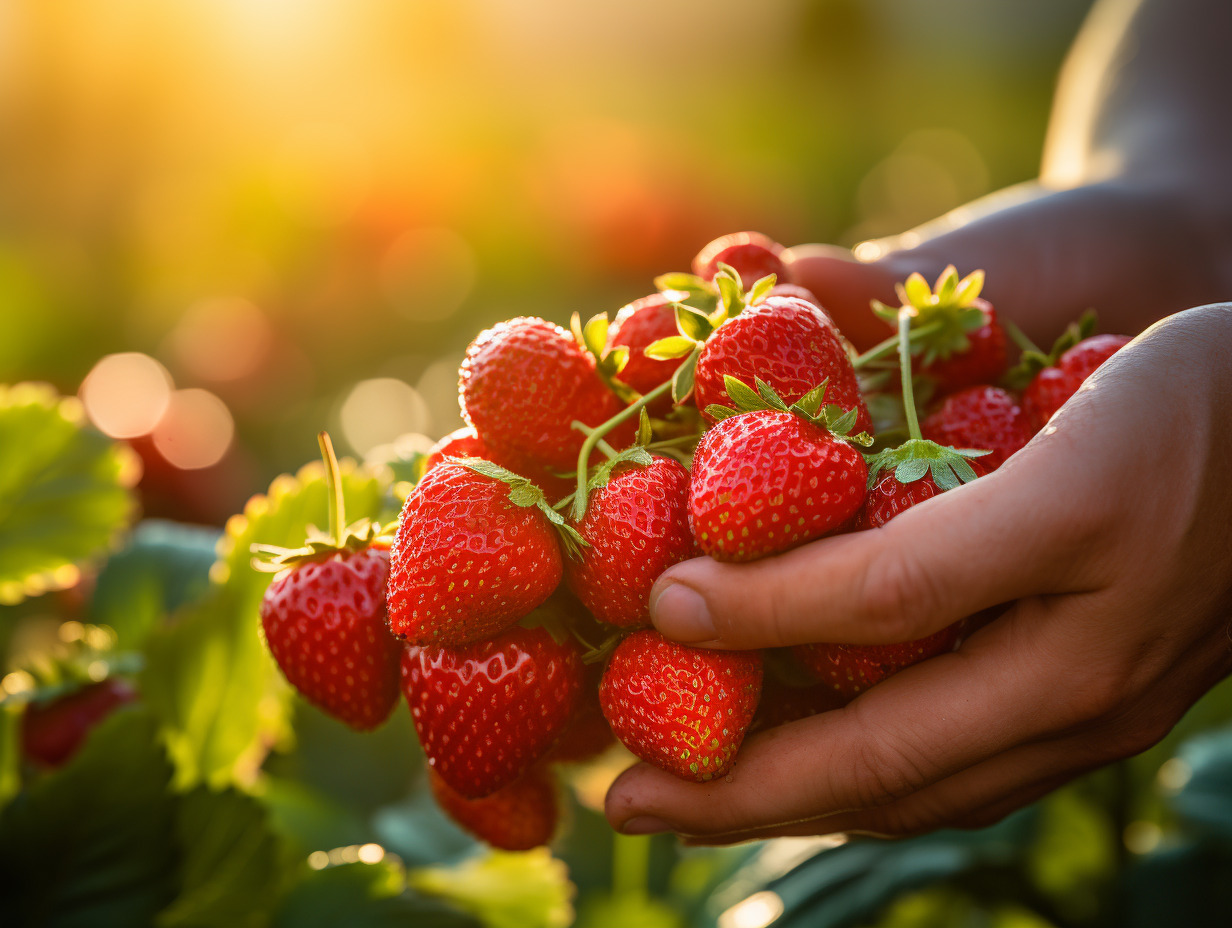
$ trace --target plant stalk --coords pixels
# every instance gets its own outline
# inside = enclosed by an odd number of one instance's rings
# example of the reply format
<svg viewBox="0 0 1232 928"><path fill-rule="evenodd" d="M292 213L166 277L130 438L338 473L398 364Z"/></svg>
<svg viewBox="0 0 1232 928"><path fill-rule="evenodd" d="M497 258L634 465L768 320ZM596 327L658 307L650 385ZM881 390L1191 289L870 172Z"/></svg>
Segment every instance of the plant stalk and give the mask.
<svg viewBox="0 0 1232 928"><path fill-rule="evenodd" d="M907 306L899 310L898 324L899 328L898 347L904 411L910 437L917 440L922 439L914 397L910 349L910 337L911 311Z"/></svg>
<svg viewBox="0 0 1232 928"><path fill-rule="evenodd" d="M339 466L329 434L323 430L318 435L318 441L324 465L329 507L329 540L332 545L340 545L342 540L341 535L345 528L345 513L343 492Z"/></svg>
<svg viewBox="0 0 1232 928"><path fill-rule="evenodd" d="M605 422L592 428L584 425L580 428L587 436L578 455L576 497L585 500L590 457L600 440L618 426L633 416L638 415L641 409L671 390L671 380L669 379L641 397Z"/></svg>

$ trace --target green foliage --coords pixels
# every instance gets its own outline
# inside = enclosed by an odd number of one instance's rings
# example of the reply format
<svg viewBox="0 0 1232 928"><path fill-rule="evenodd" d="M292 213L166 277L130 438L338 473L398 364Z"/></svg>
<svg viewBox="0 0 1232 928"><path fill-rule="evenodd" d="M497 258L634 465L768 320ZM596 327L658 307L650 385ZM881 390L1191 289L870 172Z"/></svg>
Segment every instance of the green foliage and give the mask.
<svg viewBox="0 0 1232 928"><path fill-rule="evenodd" d="M485 855L468 859L452 868L428 868L412 871L408 875L409 885L420 893L448 901L457 907L476 916L486 928L564 928L574 920L571 901L572 889L565 864L554 858L545 847L521 853L492 851Z"/></svg>
<svg viewBox="0 0 1232 928"><path fill-rule="evenodd" d="M63 927L148 924L175 896L177 871L174 797L166 790L173 771L156 739L154 719L139 710L123 709L101 724L70 764L32 784L0 813L0 895L15 924Z"/></svg>
<svg viewBox="0 0 1232 928"><path fill-rule="evenodd" d="M153 633L148 640L146 666L140 680L143 695L159 717L176 770L177 787L184 788L204 782L216 788L234 782L251 782L270 745L289 741L288 691L260 635L259 605L272 575L251 570L249 548L256 543L293 547L303 541L309 526L325 524L329 514L323 467L313 463L294 476L275 479L267 495L252 498L241 515L230 519L205 597L182 610L174 623ZM385 488L379 478L344 461L342 481L347 511L354 517L376 517Z"/></svg>
<svg viewBox="0 0 1232 928"><path fill-rule="evenodd" d="M80 404L73 398L59 398L49 387L36 384L0 385L0 604L12 604L46 591L72 586L80 575L76 567L110 547L132 518L135 503L128 489L139 472L134 453L86 425Z"/></svg>
<svg viewBox="0 0 1232 928"><path fill-rule="evenodd" d="M481 924L474 918L407 892L404 874L398 866L387 860L375 864L351 863L308 872L285 898L273 922L274 928L386 928L477 928Z"/></svg>

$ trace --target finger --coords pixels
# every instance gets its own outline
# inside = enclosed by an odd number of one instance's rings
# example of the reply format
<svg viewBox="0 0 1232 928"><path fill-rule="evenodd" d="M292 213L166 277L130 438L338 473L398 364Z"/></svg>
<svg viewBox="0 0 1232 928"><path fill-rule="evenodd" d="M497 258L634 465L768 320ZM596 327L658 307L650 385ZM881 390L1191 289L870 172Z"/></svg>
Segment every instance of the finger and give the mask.
<svg viewBox="0 0 1232 928"><path fill-rule="evenodd" d="M875 299L893 305L897 304L894 287L895 280L891 271L876 264L867 264L857 260L849 250L835 246L810 244L788 249L784 256L789 280L812 291L842 332L858 349L865 350L893 333L892 329L870 310L870 302Z"/></svg>
<svg viewBox="0 0 1232 928"><path fill-rule="evenodd" d="M741 751L739 762L726 779L705 784L688 783L649 765L638 765L620 776L609 792L606 813L615 828L639 830L657 821L668 830L694 835L732 832L812 819L822 814L864 810L891 803L1024 743L1041 740L1073 725L1077 708L1055 695L1064 692L1074 679L1072 663L1024 642L1024 623L1047 633L1052 619L1045 611L1018 608L956 651L919 664L878 685L848 707L777 728L750 739Z"/></svg>
<svg viewBox="0 0 1232 928"><path fill-rule="evenodd" d="M648 604L656 628L668 638L705 647L747 649L820 642L879 644L909 641L924 637L982 609L1039 592L1052 593L1083 589L1076 574L1083 560L1070 555L1090 543L1088 528L1066 496L1077 486L1069 455L1027 448L1021 462L929 500L905 512L881 528L823 539L774 557L741 564L722 563L703 557L673 565L655 582Z"/></svg>

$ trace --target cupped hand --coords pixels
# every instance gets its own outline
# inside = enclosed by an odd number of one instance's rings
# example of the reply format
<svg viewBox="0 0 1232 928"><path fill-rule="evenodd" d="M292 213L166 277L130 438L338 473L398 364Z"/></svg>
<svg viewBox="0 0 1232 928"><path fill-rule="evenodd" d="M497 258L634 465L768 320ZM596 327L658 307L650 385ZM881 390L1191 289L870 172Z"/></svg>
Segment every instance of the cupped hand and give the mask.
<svg viewBox="0 0 1232 928"><path fill-rule="evenodd" d="M1000 605L1006 610L952 652L909 668L863 694L847 707L750 736L728 778L707 784L686 783L643 763L624 773L609 790L606 812L614 828L630 833L671 830L709 844L785 835L857 832L900 837L944 826L974 827L990 823L1088 770L1144 750L1162 738L1197 699L1232 670L1232 543L1232 479L1232 303L1181 312L1155 325L1101 368L1033 441L995 473L921 504L879 529L823 539L774 558L747 564L722 564L703 557L678 564L661 576L651 596L655 624L667 637L709 648L762 648L822 641L873 644L918 639L968 615Z"/></svg>

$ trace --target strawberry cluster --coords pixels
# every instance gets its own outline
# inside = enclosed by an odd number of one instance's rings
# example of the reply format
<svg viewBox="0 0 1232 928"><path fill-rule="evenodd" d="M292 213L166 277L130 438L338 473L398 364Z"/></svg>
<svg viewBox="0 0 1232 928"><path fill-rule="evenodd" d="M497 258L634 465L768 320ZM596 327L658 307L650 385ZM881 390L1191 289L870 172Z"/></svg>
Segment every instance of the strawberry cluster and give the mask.
<svg viewBox="0 0 1232 928"><path fill-rule="evenodd" d="M988 473L1018 451L1124 338L1089 338L1089 321L1074 327L1049 355L1029 346L1015 370L1008 371L1008 343L1022 340L980 296L982 273L963 278L948 268L933 288L915 274L899 288L901 307L873 306L896 330L872 350L858 356L813 295L790 281L781 246L757 233L736 233L703 247L691 271L656 278L657 292L583 323L575 314L571 332L539 318L509 319L478 335L460 369L459 396L467 426L444 439L426 456L392 540L375 525L344 526L340 503L331 514L331 529L296 551L261 549L264 566L280 571L265 597L261 618L270 650L290 681L313 703L359 730L380 725L403 694L428 761L431 786L439 805L461 825L495 846L520 850L550 841L559 818L552 766L591 759L617 739L638 757L686 780L701 782L729 775L747 733L839 707L888 675L958 645L964 622L919 641L873 647L821 642L768 652L716 650L677 644L650 628L649 590L668 566L699 555L733 563L768 557L835 533L876 529L909 507ZM881 421L872 412L890 407L901 413ZM337 468L323 435L328 472ZM921 423L916 397L928 400Z"/></svg>

